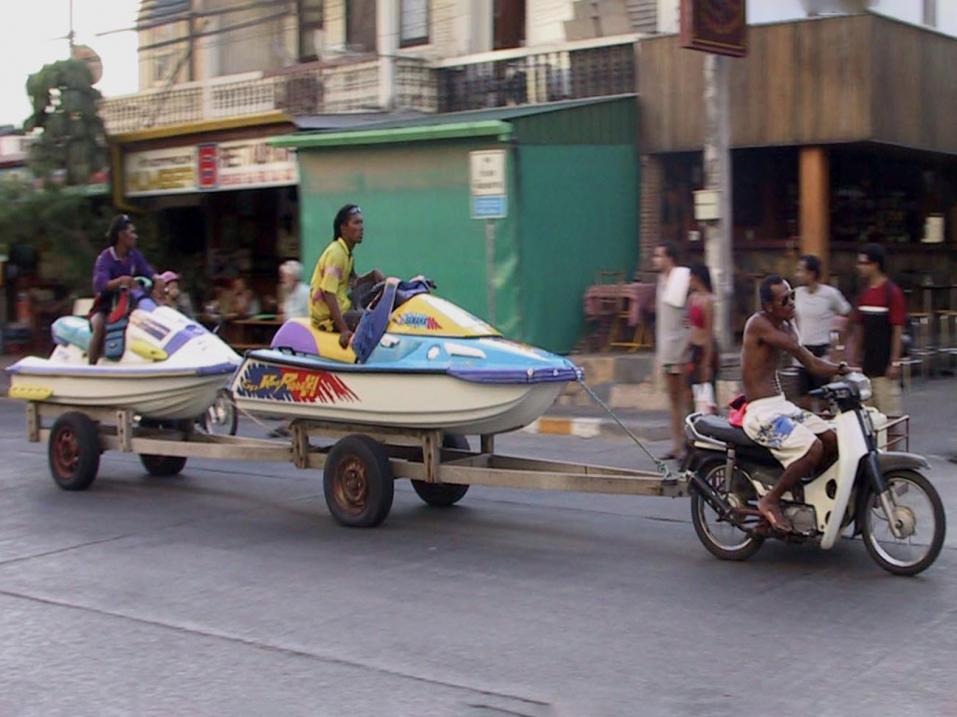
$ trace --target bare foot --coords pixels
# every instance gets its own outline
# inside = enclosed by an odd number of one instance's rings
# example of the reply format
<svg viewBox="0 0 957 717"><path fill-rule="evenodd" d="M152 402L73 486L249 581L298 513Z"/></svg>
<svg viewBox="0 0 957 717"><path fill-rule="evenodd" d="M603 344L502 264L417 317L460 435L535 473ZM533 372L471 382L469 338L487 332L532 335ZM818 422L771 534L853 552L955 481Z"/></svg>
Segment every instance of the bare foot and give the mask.
<svg viewBox="0 0 957 717"><path fill-rule="evenodd" d="M791 532L793 528L789 520L783 514L777 501L772 502L763 497L757 504L757 509L765 519L767 519L773 529L782 532Z"/></svg>

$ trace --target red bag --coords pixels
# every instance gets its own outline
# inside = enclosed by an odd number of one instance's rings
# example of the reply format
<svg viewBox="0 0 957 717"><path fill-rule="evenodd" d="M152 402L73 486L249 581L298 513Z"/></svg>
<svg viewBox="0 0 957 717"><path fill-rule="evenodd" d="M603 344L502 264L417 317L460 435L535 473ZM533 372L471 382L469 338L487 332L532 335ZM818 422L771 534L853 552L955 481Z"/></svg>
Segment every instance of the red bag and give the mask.
<svg viewBox="0 0 957 717"><path fill-rule="evenodd" d="M739 394L728 403L730 409L728 417L729 424L735 427L742 428L748 404L743 394Z"/></svg>

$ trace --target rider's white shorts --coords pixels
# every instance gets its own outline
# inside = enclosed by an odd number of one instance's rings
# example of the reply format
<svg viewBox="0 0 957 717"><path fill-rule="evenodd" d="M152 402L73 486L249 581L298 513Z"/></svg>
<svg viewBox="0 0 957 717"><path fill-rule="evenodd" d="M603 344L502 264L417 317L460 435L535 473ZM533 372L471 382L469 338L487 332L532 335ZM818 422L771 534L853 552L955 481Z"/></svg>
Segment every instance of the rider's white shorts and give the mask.
<svg viewBox="0 0 957 717"><path fill-rule="evenodd" d="M748 403L743 425L744 432L755 442L770 449L774 457L785 467L803 457L811 447L817 435L833 429L826 421L786 400L783 394L753 401Z"/></svg>

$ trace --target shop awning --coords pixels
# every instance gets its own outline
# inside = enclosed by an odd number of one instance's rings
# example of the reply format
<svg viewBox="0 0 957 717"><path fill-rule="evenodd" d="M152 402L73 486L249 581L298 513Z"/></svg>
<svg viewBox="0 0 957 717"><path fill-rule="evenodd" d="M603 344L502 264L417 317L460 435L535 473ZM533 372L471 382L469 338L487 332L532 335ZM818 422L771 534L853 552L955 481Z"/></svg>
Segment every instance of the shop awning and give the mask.
<svg viewBox="0 0 957 717"><path fill-rule="evenodd" d="M453 123L437 123L433 125L354 130L349 131L306 133L275 137L269 142L275 146L304 149L322 147L354 145L382 144L477 137L495 137L500 141L506 141L511 135L512 127L508 122L497 120L475 122Z"/></svg>

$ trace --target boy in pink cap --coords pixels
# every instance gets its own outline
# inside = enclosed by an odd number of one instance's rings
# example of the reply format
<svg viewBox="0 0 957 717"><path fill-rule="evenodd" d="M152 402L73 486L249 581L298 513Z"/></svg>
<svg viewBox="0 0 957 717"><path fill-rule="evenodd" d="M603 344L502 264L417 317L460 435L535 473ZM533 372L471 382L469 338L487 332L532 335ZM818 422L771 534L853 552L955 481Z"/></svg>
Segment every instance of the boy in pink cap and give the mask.
<svg viewBox="0 0 957 717"><path fill-rule="evenodd" d="M190 318L194 318L192 303L188 294L180 290L180 283L181 277L173 271L169 270L159 275L165 283L165 294L159 299L167 306L174 309Z"/></svg>

